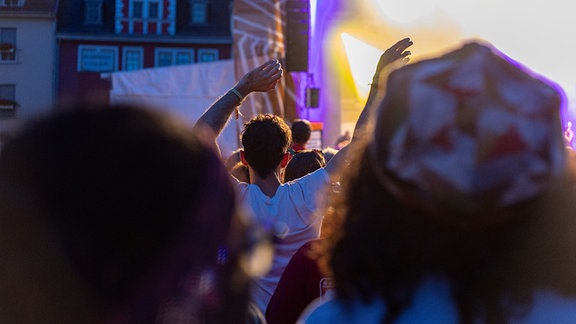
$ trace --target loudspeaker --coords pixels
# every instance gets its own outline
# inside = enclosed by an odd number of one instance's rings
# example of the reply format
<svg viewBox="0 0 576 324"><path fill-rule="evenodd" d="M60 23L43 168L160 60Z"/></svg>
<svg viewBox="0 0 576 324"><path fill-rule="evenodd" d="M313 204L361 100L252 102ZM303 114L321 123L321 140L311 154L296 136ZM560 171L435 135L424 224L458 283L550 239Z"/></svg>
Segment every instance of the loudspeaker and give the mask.
<svg viewBox="0 0 576 324"><path fill-rule="evenodd" d="M319 102L319 88L306 88L306 107L311 108L318 108Z"/></svg>
<svg viewBox="0 0 576 324"><path fill-rule="evenodd" d="M286 3L286 30L285 37L286 41L285 46L286 63L285 63L287 71L291 71L308 72L308 66L309 35L310 15L310 7L309 0L288 0Z"/></svg>

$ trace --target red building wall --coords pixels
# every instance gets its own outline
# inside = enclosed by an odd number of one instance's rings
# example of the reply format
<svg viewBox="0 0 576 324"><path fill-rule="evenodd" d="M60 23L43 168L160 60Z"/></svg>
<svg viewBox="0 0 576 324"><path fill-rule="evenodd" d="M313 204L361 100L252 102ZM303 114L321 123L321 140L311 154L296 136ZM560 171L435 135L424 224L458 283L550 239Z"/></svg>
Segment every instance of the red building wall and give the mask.
<svg viewBox="0 0 576 324"><path fill-rule="evenodd" d="M72 102L88 100L104 100L108 102L110 86L109 82L101 78L100 73L92 72L78 72L78 43L74 42L62 42L60 49L60 70L58 83L60 92L59 97L60 102Z"/></svg>
<svg viewBox="0 0 576 324"><path fill-rule="evenodd" d="M102 78L100 72L78 72L78 49L80 45L93 45L114 46L118 48L117 66L120 71L123 63L122 51L123 47L127 46L134 47L142 47L144 53L143 68L150 68L154 67L155 61L155 48L159 47L182 48L193 48L196 53L202 48L214 48L219 50L219 59L230 59L231 55L231 47L227 44L220 45L208 44L195 44L191 46L187 44L147 43L133 43L86 41L81 42L75 41L61 41L60 46L59 77L59 98L60 102L64 102L90 100L109 100L109 93L111 86L110 82Z"/></svg>

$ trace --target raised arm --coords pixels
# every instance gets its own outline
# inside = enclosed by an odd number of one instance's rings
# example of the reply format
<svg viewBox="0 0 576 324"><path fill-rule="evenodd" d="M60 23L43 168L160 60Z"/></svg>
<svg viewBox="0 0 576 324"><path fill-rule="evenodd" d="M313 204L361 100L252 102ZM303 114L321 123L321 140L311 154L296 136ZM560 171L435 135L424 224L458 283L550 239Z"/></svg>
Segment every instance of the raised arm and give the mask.
<svg viewBox="0 0 576 324"><path fill-rule="evenodd" d="M208 128L212 131L213 141L220 134L228 121L230 116L242 102L246 96L253 92L264 92L269 91L275 88L282 75L282 69L280 63L276 60L271 60L247 73L237 82L235 86L217 100L204 112L195 125L193 129L204 128Z"/></svg>
<svg viewBox="0 0 576 324"><path fill-rule="evenodd" d="M375 73L373 77L368 98L356 124L352 138L349 144L340 150L330 161L325 168L329 174L332 182L339 181L338 172L342 165L348 158L348 153L360 140L365 135L364 133L369 116L376 106L378 96L385 89L381 83L381 74L388 69L391 63L408 63L411 52L406 50L414 43L408 38L404 38L396 43L385 51L381 56L377 65Z"/></svg>

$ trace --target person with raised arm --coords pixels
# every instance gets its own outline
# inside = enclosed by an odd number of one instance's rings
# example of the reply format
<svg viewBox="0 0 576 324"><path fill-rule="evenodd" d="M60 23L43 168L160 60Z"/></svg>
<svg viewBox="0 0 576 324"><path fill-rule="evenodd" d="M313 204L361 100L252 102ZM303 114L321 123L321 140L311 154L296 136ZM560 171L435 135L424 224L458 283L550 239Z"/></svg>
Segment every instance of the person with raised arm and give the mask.
<svg viewBox="0 0 576 324"><path fill-rule="evenodd" d="M362 136L354 137L348 146L338 152L325 167L289 183L282 183L281 171L289 161L291 142L291 129L282 118L269 114L259 114L246 123L241 138L242 146L241 159L248 166L251 184L238 182L238 188L241 198L258 222L267 228L274 238L275 252L271 269L267 274L257 279L252 294L253 301L264 314L270 299L287 264L292 256L303 244L319 237L323 214L315 212L321 204L318 197L330 188L330 184L338 181L340 168L349 159L348 152L362 140ZM281 67L277 61L271 61L244 75L233 89L208 109L200 118L195 127L207 127L212 130L215 137L219 135L236 106L251 92L273 90L282 73ZM379 89L377 85L381 75L392 62L407 60L410 52L405 50L413 43L408 37L399 41L383 53L379 61L374 77L374 83L364 110L359 118L354 135L359 135L367 122L371 106L375 103Z"/></svg>
<svg viewBox="0 0 576 324"><path fill-rule="evenodd" d="M238 108L249 94L256 92L264 92L274 90L284 73L278 60L272 59L245 74L232 88L217 100L203 113L194 126L195 131L199 128L207 128L211 130L213 135L212 139L215 143L216 137L220 134L227 123L232 113L235 112L238 119Z"/></svg>
<svg viewBox="0 0 576 324"><path fill-rule="evenodd" d="M335 285L334 296L312 303L303 313L297 323L569 323L576 319L576 253L576 219L573 215L576 177L574 151L566 150L559 118L564 96L560 87L507 56L488 43L471 41L448 53L399 68L391 73L386 83L386 92L374 115L374 125L357 155L357 160L342 177L342 189L325 218L333 218L333 232L320 252Z"/></svg>

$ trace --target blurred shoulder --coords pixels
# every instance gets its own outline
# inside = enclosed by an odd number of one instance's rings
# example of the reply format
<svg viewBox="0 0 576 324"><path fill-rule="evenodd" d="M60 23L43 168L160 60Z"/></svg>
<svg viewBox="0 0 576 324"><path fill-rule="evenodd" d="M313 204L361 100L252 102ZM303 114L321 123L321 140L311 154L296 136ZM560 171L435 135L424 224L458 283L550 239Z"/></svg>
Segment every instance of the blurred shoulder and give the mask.
<svg viewBox="0 0 576 324"><path fill-rule="evenodd" d="M303 324L324 323L338 324L339 323L380 323L383 317L385 308L383 302L379 299L375 299L368 303L365 303L359 300L354 300L346 302L333 297L323 297L317 299L310 304L303 312L297 323Z"/></svg>

